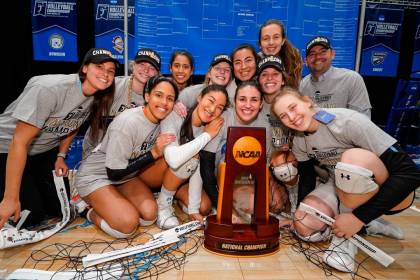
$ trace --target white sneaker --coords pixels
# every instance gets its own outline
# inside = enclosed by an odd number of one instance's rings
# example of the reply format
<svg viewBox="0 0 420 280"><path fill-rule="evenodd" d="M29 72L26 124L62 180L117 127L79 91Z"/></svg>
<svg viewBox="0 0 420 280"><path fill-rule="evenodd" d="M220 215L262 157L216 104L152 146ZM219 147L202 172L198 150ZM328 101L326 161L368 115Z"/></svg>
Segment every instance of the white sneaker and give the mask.
<svg viewBox="0 0 420 280"><path fill-rule="evenodd" d="M168 206L164 208L158 208L158 212L156 224L162 229L166 230L177 226L180 225L178 220L174 212L174 210L172 206Z"/></svg>
<svg viewBox="0 0 420 280"><path fill-rule="evenodd" d="M400 240L404 239L404 233L401 228L400 228L394 224L381 218L378 218L374 220L367 224L366 229L366 233L369 235L381 235Z"/></svg>
<svg viewBox="0 0 420 280"><path fill-rule="evenodd" d="M353 272L355 267L355 261L354 259L357 252L357 247L348 240L334 236L329 247L325 253L323 257L323 261L332 267L340 271L347 272Z"/></svg>

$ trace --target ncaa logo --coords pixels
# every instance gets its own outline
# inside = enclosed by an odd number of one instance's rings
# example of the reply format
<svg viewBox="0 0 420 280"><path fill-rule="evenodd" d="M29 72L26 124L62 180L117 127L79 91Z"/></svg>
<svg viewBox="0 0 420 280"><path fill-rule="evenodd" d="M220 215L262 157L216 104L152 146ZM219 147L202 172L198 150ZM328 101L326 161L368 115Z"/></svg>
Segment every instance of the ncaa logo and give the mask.
<svg viewBox="0 0 420 280"><path fill-rule="evenodd" d="M372 52L371 61L372 65L378 65L383 63L387 54L386 52Z"/></svg>
<svg viewBox="0 0 420 280"><path fill-rule="evenodd" d="M62 36L58 34L52 34L49 39L49 44L51 47L52 48L57 50L63 48L64 44L64 40Z"/></svg>
<svg viewBox="0 0 420 280"><path fill-rule="evenodd" d="M233 148L233 157L239 164L247 166L255 164L261 156L262 152L262 148L260 142L256 138L249 136L245 136L240 138L234 143Z"/></svg>

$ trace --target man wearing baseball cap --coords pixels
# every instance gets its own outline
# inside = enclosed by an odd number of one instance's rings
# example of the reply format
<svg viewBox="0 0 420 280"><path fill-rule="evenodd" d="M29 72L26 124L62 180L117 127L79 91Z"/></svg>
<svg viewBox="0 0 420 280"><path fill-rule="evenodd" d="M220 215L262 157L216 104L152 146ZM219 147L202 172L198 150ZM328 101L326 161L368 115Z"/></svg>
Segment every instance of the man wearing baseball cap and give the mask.
<svg viewBox="0 0 420 280"><path fill-rule="evenodd" d="M306 48L306 57L305 61L310 71L309 75L302 79L299 89L302 94L310 97L318 106L326 108L346 108L355 110L364 114L370 118L371 112L371 105L366 87L362 77L356 72L352 70L332 66L332 62L335 56L335 51L332 47L331 41L326 36L317 36L308 41Z"/></svg>
<svg viewBox="0 0 420 280"><path fill-rule="evenodd" d="M305 77L301 82L299 90L302 94L310 97L319 107L328 108L346 108L358 111L364 114L370 118L371 110L371 106L366 87L362 78L357 72L347 69L332 66L332 61L336 55L329 38L322 36L316 36L309 41L306 46L306 63L311 73ZM392 238L399 239L403 238L402 230L397 226L390 223L385 223L378 219L370 222L365 228L366 233L372 235L381 234ZM325 261L329 262L340 261L338 253L337 256L331 256ZM317 168L317 173L320 175L319 171L321 167ZM331 245L338 249L341 246ZM347 211L345 208L339 210L342 211Z"/></svg>

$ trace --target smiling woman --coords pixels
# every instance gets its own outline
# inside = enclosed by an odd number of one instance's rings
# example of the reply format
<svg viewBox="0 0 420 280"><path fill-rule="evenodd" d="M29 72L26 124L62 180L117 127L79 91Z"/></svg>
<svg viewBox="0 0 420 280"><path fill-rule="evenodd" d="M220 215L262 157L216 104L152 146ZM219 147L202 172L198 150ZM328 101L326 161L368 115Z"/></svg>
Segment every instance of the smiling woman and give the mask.
<svg viewBox="0 0 420 280"><path fill-rule="evenodd" d="M208 214L211 206L208 196L202 190L202 183L200 173L200 167L202 162L202 153L207 153L214 154L218 145L219 137L219 133L224 121L220 116L227 106L229 106L229 100L225 88L220 85L208 85L201 93L197 100L196 106L191 109L185 119L173 113L162 122L162 132L175 134L178 139L163 149L165 158L170 168L165 173L161 190L158 199L158 215L157 224L160 228L167 229L178 225L179 223L174 214L172 203L173 197L178 189L176 196L185 212L195 219L203 222L203 216ZM205 176L203 182L207 181ZM190 183L187 185L182 185L185 183Z"/></svg>
<svg viewBox="0 0 420 280"><path fill-rule="evenodd" d="M55 170L57 176L67 175L68 168L64 161L69 146L78 129L91 114L91 125L99 130L103 125L101 117L102 113L108 111L113 98L114 90L114 77L116 69L119 65L108 50L93 48L87 52L78 74L62 75L47 75L33 77L27 84L22 94L0 116L0 129L2 133L0 140L0 196L2 200L0 204L0 229L12 215L15 222L19 219L21 209L27 209L31 211L23 227L37 224L47 217L57 217L61 215L60 201L57 195L51 170Z"/></svg>
<svg viewBox="0 0 420 280"><path fill-rule="evenodd" d="M187 51L183 50L179 50L174 52L171 57L169 66L173 81L175 82L179 90L180 91L191 84L191 77L193 73L194 64L194 60L191 54Z"/></svg>
<svg viewBox="0 0 420 280"><path fill-rule="evenodd" d="M259 61L259 57L255 49L252 45L248 44L241 44L233 50L231 56L231 60L232 60L235 79L237 84L240 84L241 82L248 81L254 78L257 69L257 65Z"/></svg>
<svg viewBox="0 0 420 280"><path fill-rule="evenodd" d="M324 261L339 270L351 273L355 267L354 259L357 249L348 239L366 226L366 233L382 234L397 239L402 239L404 235L399 228L388 223L378 226L377 218L382 215L394 215L406 209L413 203L415 189L420 185L420 172L414 163L398 145L395 139L388 135L361 113L344 108L322 109L315 107L308 96L301 96L297 90L286 87L274 99L272 109L284 125L298 132L294 137L292 150L297 160L300 177L298 185L298 203L301 201L331 216L335 216L335 221L330 230L325 224L316 225L308 220L305 213L298 208L295 215L295 228L302 238L311 242L315 236L321 237L328 229L335 233L329 249L324 256ZM321 182L315 178L314 160L318 161L320 166L324 166L328 173L327 179ZM340 212L337 203L337 196L340 202Z"/></svg>
<svg viewBox="0 0 420 280"><path fill-rule="evenodd" d="M215 54L212 59L205 77L204 83L187 87L180 94L179 101L188 109L192 108L195 105L197 98L201 93L203 89L209 85L220 85L225 87L228 93L230 102L233 102L235 91L236 86L232 79L232 64L231 60L229 56L225 54ZM176 107L174 111L177 111Z"/></svg>
<svg viewBox="0 0 420 280"><path fill-rule="evenodd" d="M161 76L153 76L146 84L144 91L145 106L128 109L116 117L111 123L100 145L83 160L76 175L75 184L80 194L92 207L86 214L87 219L91 221L109 235L118 238L124 238L130 236L137 228L139 224L143 226L153 224L156 218L156 202L150 189L161 185L163 174L167 167L162 157L164 146L175 140L175 135L167 133L160 133L160 122L169 115L172 110L178 94L177 88L171 79Z"/></svg>
<svg viewBox="0 0 420 280"><path fill-rule="evenodd" d="M286 72L290 78L290 86L297 88L299 87L299 83L301 79L301 73L303 65L302 59L300 55L299 50L294 47L291 42L287 39L285 29L283 24L281 21L274 19L270 19L261 25L259 33L259 38L258 42L262 52L258 54L262 57L271 56L279 57L283 62Z"/></svg>

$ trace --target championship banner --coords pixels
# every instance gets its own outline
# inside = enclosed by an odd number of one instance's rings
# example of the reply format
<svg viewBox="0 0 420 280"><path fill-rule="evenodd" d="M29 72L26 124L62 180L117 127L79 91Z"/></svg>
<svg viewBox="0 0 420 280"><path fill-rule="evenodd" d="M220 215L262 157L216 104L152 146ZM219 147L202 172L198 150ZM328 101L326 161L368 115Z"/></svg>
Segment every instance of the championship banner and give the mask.
<svg viewBox="0 0 420 280"><path fill-rule="evenodd" d="M404 8L394 5L390 6L378 4L371 4L366 7L364 31L362 45L362 53L360 74L368 76L380 76L395 77L397 73L400 50L400 44L402 33L402 25L404 13Z"/></svg>
<svg viewBox="0 0 420 280"><path fill-rule="evenodd" d="M77 11L76 0L57 0L53 1L45 0L31 0L32 22L33 59L44 61L63 61L78 62L77 49Z"/></svg>
<svg viewBox="0 0 420 280"><path fill-rule="evenodd" d="M416 31L414 41L413 61L412 66L411 74L411 78L420 78L420 11L419 9L416 13Z"/></svg>
<svg viewBox="0 0 420 280"><path fill-rule="evenodd" d="M124 63L124 0L95 0L94 13L95 11L95 45L96 47L108 49L120 63ZM134 0L128 0L128 49L129 53L128 54L130 60L134 57L136 50L134 47L134 21L133 16L135 12L134 4Z"/></svg>

